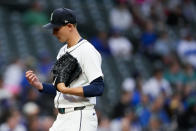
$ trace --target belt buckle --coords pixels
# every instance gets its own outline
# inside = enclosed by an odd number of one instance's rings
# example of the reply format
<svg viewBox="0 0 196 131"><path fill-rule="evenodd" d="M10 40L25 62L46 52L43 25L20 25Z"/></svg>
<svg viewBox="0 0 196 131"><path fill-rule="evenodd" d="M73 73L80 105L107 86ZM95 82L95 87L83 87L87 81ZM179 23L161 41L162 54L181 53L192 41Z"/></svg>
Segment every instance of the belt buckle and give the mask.
<svg viewBox="0 0 196 131"><path fill-rule="evenodd" d="M58 112L61 114L64 114L65 112L65 108L58 108Z"/></svg>

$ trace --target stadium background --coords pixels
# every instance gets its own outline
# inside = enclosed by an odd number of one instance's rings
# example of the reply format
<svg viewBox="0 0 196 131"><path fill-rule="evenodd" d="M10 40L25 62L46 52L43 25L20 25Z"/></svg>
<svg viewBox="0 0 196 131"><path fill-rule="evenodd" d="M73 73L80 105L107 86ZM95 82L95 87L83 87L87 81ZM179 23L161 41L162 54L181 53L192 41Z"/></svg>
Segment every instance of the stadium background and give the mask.
<svg viewBox="0 0 196 131"><path fill-rule="evenodd" d="M103 62L102 67L104 75L105 87L104 95L97 100L97 112L99 120L98 131L137 131L146 130L153 131L161 130L166 131L185 130L196 131L196 41L195 43L196 3L194 0L40 0L36 1L28 0L0 0L0 87L0 131L6 131L5 128L10 126L17 131L46 131L54 121L56 112L53 107L53 96L44 95L29 86L25 78L24 73L28 68L36 71L42 81L46 82L51 81L50 74L50 70L58 51L62 45L55 38L51 36L51 32L43 30L41 26L47 23L50 18L50 13L55 9L59 7L66 7L75 10L78 17L78 28L82 36L90 41L99 51L102 55Z"/></svg>

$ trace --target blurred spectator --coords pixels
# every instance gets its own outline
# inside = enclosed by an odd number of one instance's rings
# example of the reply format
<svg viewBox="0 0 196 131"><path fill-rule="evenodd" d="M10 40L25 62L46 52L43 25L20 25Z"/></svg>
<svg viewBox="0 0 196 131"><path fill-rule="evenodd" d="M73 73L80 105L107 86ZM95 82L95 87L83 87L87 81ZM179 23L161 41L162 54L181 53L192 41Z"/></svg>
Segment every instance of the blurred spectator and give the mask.
<svg viewBox="0 0 196 131"><path fill-rule="evenodd" d="M27 103L23 106L23 110L24 114L28 117L30 117L34 115L37 115L38 114L40 110L37 104L33 102L29 102Z"/></svg>
<svg viewBox="0 0 196 131"><path fill-rule="evenodd" d="M12 98L12 94L7 90L4 88L3 87L3 82L1 74L0 77L0 125L3 121L4 123L4 119L3 119L5 112L9 107L10 109L10 103L12 102L10 102Z"/></svg>
<svg viewBox="0 0 196 131"><path fill-rule="evenodd" d="M111 123L111 131L139 131L141 130L141 126L140 125L136 119L136 117L132 109L128 108L125 111L124 115L123 117L118 119L114 119Z"/></svg>
<svg viewBox="0 0 196 131"><path fill-rule="evenodd" d="M149 3L153 1L151 0L130 0L135 4L146 4L148 1Z"/></svg>
<svg viewBox="0 0 196 131"><path fill-rule="evenodd" d="M113 109L112 118L119 118L123 117L126 109L130 107L130 102L132 98L132 95L133 87L130 88L124 87L122 92L120 100L115 106Z"/></svg>
<svg viewBox="0 0 196 131"><path fill-rule="evenodd" d="M183 2L181 1L183 0L171 0L173 1L168 0L167 3L167 4L168 9L172 10L170 9L174 9Z"/></svg>
<svg viewBox="0 0 196 131"><path fill-rule="evenodd" d="M137 25L140 26L137 28L140 29L139 27L142 27L143 26L145 22L144 19L145 19L142 13L141 12L140 7L142 7L135 2L131 0L130 2L129 0L130 6L129 4L129 9L133 16L135 26L134 24L134 26L132 26L131 31L133 27L135 27L136 24Z"/></svg>
<svg viewBox="0 0 196 131"><path fill-rule="evenodd" d="M127 109L127 112L126 110L125 115L123 119L122 118L122 122L121 126L123 127L121 127L122 131L136 131L141 130L141 126L137 120L135 115L135 111L134 113L131 109Z"/></svg>
<svg viewBox="0 0 196 131"><path fill-rule="evenodd" d="M49 129L52 125L54 121L54 118L50 116L45 116L40 119L41 123L41 128L42 126L41 131L48 131Z"/></svg>
<svg viewBox="0 0 196 131"><path fill-rule="evenodd" d="M100 118L99 127L98 125L98 130L96 131L111 131L110 126L110 122L109 118L105 117L101 117L103 118Z"/></svg>
<svg viewBox="0 0 196 131"><path fill-rule="evenodd" d="M117 29L121 31L127 31L133 24L132 16L128 9L126 5L127 5L126 1L117 0L117 7L114 8L110 11L109 18L112 29L113 28Z"/></svg>
<svg viewBox="0 0 196 131"><path fill-rule="evenodd" d="M29 56L25 58L24 61L25 66L25 70L29 69L34 70L36 70L37 63L37 59L36 58L32 56ZM40 53L40 55L41 55L41 54Z"/></svg>
<svg viewBox="0 0 196 131"><path fill-rule="evenodd" d="M112 35L109 39L109 47L113 56L117 57L121 57L125 59L129 59L132 53L132 43L125 37L121 36L120 32L119 31L119 30L114 29L112 33Z"/></svg>
<svg viewBox="0 0 196 131"><path fill-rule="evenodd" d="M162 129L162 126L161 119L156 116L152 116L150 119L149 126L147 129L147 131L164 131L164 129Z"/></svg>
<svg viewBox="0 0 196 131"><path fill-rule="evenodd" d="M169 104L169 109L170 113L169 111L170 118L172 118L172 119L176 117L176 114L177 116L179 112L180 114L180 111L184 110L182 109L183 107L182 108L181 95L179 93L175 93L171 98Z"/></svg>
<svg viewBox="0 0 196 131"><path fill-rule="evenodd" d="M12 95L16 95L16 96L20 93L21 89L20 82L21 84L23 73L23 64L20 59L15 59L8 67L7 65L7 69L5 71L3 78L4 83L3 87L10 91L10 92Z"/></svg>
<svg viewBox="0 0 196 131"><path fill-rule="evenodd" d="M51 57L49 53L44 51L45 52L40 53L39 57L39 61L37 65L38 76L41 81L45 82L49 81L51 77L50 78L51 74L50 75L52 67L53 63L53 60L52 62Z"/></svg>
<svg viewBox="0 0 196 131"><path fill-rule="evenodd" d="M146 23L145 30L142 35L141 38L141 48L144 53L150 54L154 53L151 51L153 51L153 47L157 39L157 35L154 29L154 25L153 25L152 21L147 21Z"/></svg>
<svg viewBox="0 0 196 131"><path fill-rule="evenodd" d="M193 66L189 64L188 64L186 65L185 66L185 71L184 69L185 73L185 81L184 79L185 84L189 84L192 88L196 90L196 70L194 70Z"/></svg>
<svg viewBox="0 0 196 131"><path fill-rule="evenodd" d="M40 1L37 1L33 3L31 9L30 9L26 12L24 14L23 19L24 23L26 23L28 25L33 26L31 25L36 25L40 26L46 24L48 22L48 18L44 12L43 13L43 8L39 2Z"/></svg>
<svg viewBox="0 0 196 131"><path fill-rule="evenodd" d="M168 12L168 14L166 22L168 25L174 27L183 26L188 23L187 22L187 21L182 12L182 7L179 5L177 5L177 6L173 8L173 9Z"/></svg>
<svg viewBox="0 0 196 131"><path fill-rule="evenodd" d="M137 108L137 114L139 117L140 122L142 126L145 129L151 128L155 128L154 121L152 121L155 116L156 116L158 120L162 122L158 124L164 124L169 124L170 121L168 116L166 112L163 108L164 100L163 101L164 97L161 95L156 98L158 99L155 99L152 103L152 105L149 105L148 95L144 95L142 96L143 104L138 107ZM159 123L155 123L157 124ZM151 131L151 129L149 130Z"/></svg>
<svg viewBox="0 0 196 131"><path fill-rule="evenodd" d="M174 60L170 65L168 70L167 68L165 72L164 73L164 78L169 81L172 86L174 90L180 90L178 89L182 88L183 84L182 86L184 79L184 75L181 69L179 62L176 60Z"/></svg>
<svg viewBox="0 0 196 131"><path fill-rule="evenodd" d="M137 9L138 7L140 11L139 12L140 15L141 13L142 17L147 18L148 18L150 14L150 10L152 2L152 0L131 0L133 5L137 6Z"/></svg>
<svg viewBox="0 0 196 131"><path fill-rule="evenodd" d="M26 120L28 121L27 126L29 131L43 131L41 130L42 128L40 124L40 122L38 116L39 115L34 115L30 117Z"/></svg>
<svg viewBox="0 0 196 131"><path fill-rule="evenodd" d="M165 21L166 17L165 11L164 2L163 0L155 0L154 2L153 0L151 7L150 8L150 12L149 17L152 21L156 23L160 21Z"/></svg>
<svg viewBox="0 0 196 131"><path fill-rule="evenodd" d="M178 91L177 93L174 93L169 100L165 100L165 111L166 111L168 116L171 121L170 123L170 127L168 127L168 129L173 130L175 130L177 127L177 116L182 112L183 108L183 102L182 104L181 100L182 102L181 95Z"/></svg>
<svg viewBox="0 0 196 131"><path fill-rule="evenodd" d="M23 106L23 110L22 108L24 114L26 118L26 123L28 130L33 131L41 131L39 130L40 126L39 119L38 120L38 115L40 110L37 104L33 102L29 102L27 103Z"/></svg>
<svg viewBox="0 0 196 131"><path fill-rule="evenodd" d="M0 77L0 97L1 108L3 105L1 102L2 102L7 99L9 99L13 96L12 95L9 91L4 88L3 87L3 80L1 74Z"/></svg>
<svg viewBox="0 0 196 131"><path fill-rule="evenodd" d="M187 84L188 85L185 85L183 89L181 91L182 93L181 94L182 100L181 100L183 104L183 111L185 111L193 104L191 103L196 101L194 101L196 94L196 90L192 88L191 87L191 86Z"/></svg>
<svg viewBox="0 0 196 131"><path fill-rule="evenodd" d="M90 41L99 52L104 55L111 55L111 54L108 44L108 35L106 31L99 31L97 35L90 40Z"/></svg>
<svg viewBox="0 0 196 131"><path fill-rule="evenodd" d="M124 90L128 91L132 93L132 96L130 102L130 106L134 107L138 105L137 104L141 103L140 102L141 93L140 90L141 92L139 85L140 87L139 83L140 85L139 81L140 83L140 78L138 78L139 76L136 77L137 81L134 81L136 80L130 77L126 78L123 82L122 84L123 90Z"/></svg>
<svg viewBox="0 0 196 131"><path fill-rule="evenodd" d="M148 96L149 95L142 94L141 97L141 102L137 105L136 109L136 113L138 117L140 123L142 127L147 127L149 123L150 117L150 112L149 108L150 104L150 100Z"/></svg>
<svg viewBox="0 0 196 131"><path fill-rule="evenodd" d="M184 36L182 40L181 39L178 45L177 50L178 55L182 62L188 63L195 67L196 69L196 43L193 39L191 33L192 32L187 31L183 32L182 32Z"/></svg>
<svg viewBox="0 0 196 131"><path fill-rule="evenodd" d="M20 112L14 109L11 109L9 112L9 113L7 117L6 122L0 125L0 131L27 131L26 127L21 123L21 116Z"/></svg>
<svg viewBox="0 0 196 131"><path fill-rule="evenodd" d="M136 85L135 86L135 82L133 78L129 77L125 79L122 83L122 87L124 91L130 91L130 92L134 90Z"/></svg>
<svg viewBox="0 0 196 131"><path fill-rule="evenodd" d="M158 69L155 69L153 76L143 85L142 90L143 88L143 93L149 95L152 99L156 99L159 95L163 94L167 96L170 96L172 92L172 90L171 90L169 82L165 79L163 77L163 72L161 68L156 68Z"/></svg>
<svg viewBox="0 0 196 131"><path fill-rule="evenodd" d="M196 16L195 11L196 13L196 8L192 0L184 0L182 4L183 4L182 10L183 12L183 14L188 21L191 22L195 22L196 20Z"/></svg>
<svg viewBox="0 0 196 131"><path fill-rule="evenodd" d="M156 55L163 56L161 57L167 56L171 54L173 48L173 44L169 37L168 38L168 34L165 30L165 32L161 32L160 36L155 43L154 47L154 51Z"/></svg>
<svg viewBox="0 0 196 131"><path fill-rule="evenodd" d="M195 130L196 128L196 123L195 125L196 119L196 94L194 98L193 96L193 101L191 105L188 107L186 111L179 115L178 120L178 129L181 130Z"/></svg>
<svg viewBox="0 0 196 131"><path fill-rule="evenodd" d="M164 108L164 103L165 97L163 95L159 95L157 98L157 99L154 100L152 105L151 108L152 116L155 115L156 116L161 120L162 124L169 124L170 122L170 120Z"/></svg>
<svg viewBox="0 0 196 131"><path fill-rule="evenodd" d="M161 62L162 62L164 66L164 70L167 70L173 62L178 60L178 58L176 54L174 53L176 52L172 52L172 53L161 58Z"/></svg>
<svg viewBox="0 0 196 131"><path fill-rule="evenodd" d="M25 73L23 73L22 79L21 84L20 82L22 88L20 96L21 98L21 103L22 105L28 101L29 100L29 96L30 90L33 90L29 87L31 87L25 76ZM37 67L36 59L34 57L30 56L31 57L27 57L24 61L24 65L25 64L24 70L30 69L36 71L37 71L36 65Z"/></svg>

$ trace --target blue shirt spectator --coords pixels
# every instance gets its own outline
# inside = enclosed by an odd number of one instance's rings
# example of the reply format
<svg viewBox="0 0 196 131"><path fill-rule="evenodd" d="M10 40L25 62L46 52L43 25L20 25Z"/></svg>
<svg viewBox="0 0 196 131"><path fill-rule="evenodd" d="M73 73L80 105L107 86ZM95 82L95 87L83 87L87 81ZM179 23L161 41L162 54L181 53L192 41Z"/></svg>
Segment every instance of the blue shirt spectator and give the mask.
<svg viewBox="0 0 196 131"><path fill-rule="evenodd" d="M110 55L111 54L110 50L108 46L107 37L107 33L103 31L100 31L97 36L93 37L90 41L99 52L104 55Z"/></svg>

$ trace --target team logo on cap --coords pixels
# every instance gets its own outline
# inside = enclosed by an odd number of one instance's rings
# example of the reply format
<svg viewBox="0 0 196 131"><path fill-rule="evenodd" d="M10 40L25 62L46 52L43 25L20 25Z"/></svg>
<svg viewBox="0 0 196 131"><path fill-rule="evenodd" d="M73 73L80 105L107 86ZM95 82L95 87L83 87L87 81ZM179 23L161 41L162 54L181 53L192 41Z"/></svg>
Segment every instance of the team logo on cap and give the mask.
<svg viewBox="0 0 196 131"><path fill-rule="evenodd" d="M68 22L67 20L64 21L66 25Z"/></svg>
<svg viewBox="0 0 196 131"><path fill-rule="evenodd" d="M53 17L53 13L51 13L50 21L51 20L52 22Z"/></svg>

